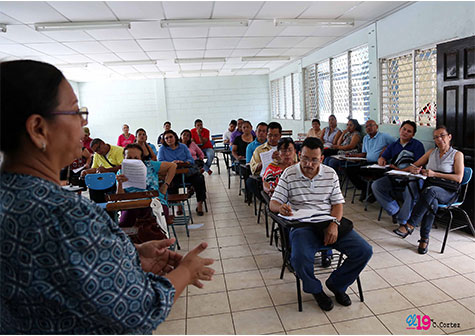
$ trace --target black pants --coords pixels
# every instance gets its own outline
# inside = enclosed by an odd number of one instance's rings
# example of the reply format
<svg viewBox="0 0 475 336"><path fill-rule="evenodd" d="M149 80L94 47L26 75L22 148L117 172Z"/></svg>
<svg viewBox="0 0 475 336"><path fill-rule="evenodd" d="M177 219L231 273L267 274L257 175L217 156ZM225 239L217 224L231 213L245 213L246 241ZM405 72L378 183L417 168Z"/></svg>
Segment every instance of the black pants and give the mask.
<svg viewBox="0 0 475 336"><path fill-rule="evenodd" d="M185 183L191 183L196 194L197 202L201 202L206 200L206 189L205 180L203 175L199 173L189 176L185 177ZM170 194L174 194L178 193L178 189L182 186L182 176L177 174L174 178L170 186L168 191Z"/></svg>

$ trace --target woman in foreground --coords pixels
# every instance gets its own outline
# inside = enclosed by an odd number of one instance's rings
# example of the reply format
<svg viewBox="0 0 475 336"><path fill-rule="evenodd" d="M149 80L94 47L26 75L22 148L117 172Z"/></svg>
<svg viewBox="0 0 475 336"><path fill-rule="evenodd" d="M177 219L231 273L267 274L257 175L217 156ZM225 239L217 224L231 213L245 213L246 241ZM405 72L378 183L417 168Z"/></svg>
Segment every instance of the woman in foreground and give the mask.
<svg viewBox="0 0 475 336"><path fill-rule="evenodd" d="M0 63L0 87L1 133L0 150L4 152L5 158L0 177L0 285L0 333L57 334L115 334L150 333L167 317L173 303L189 283L201 287L201 280L210 280L214 271L208 266L214 261L197 256L208 246L203 242L184 257L167 249L173 240L153 241L135 246L103 209L77 194L65 191L60 186L59 171L80 155L83 132L82 127L87 124L87 115L79 110L78 101L70 85L59 70L51 65L35 61L12 61Z"/></svg>

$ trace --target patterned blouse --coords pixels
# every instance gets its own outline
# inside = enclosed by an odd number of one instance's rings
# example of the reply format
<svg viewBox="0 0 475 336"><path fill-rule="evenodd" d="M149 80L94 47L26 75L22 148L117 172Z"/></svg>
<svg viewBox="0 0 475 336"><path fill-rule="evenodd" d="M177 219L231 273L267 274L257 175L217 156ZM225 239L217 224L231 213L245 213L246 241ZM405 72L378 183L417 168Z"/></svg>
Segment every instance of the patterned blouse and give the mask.
<svg viewBox="0 0 475 336"><path fill-rule="evenodd" d="M151 333L169 314L176 291L167 279L142 270L139 257L133 244L106 212L88 200L76 194L62 190L60 186L43 179L27 175L1 172L0 181L0 303L0 333L57 334L136 334Z"/></svg>
<svg viewBox="0 0 475 336"><path fill-rule="evenodd" d="M263 181L268 182L271 188L275 188L277 185L279 181L279 177L280 177L283 171L275 162L271 162L268 166L263 176Z"/></svg>

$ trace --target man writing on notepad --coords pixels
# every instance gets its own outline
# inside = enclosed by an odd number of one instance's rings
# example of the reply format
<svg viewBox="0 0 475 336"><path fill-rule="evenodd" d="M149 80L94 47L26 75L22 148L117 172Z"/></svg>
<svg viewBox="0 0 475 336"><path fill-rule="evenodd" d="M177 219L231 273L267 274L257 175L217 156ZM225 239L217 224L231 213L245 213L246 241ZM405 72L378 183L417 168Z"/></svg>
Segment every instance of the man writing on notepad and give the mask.
<svg viewBox="0 0 475 336"><path fill-rule="evenodd" d="M333 272L326 282L327 288L335 294L336 301L342 305L347 306L351 305L351 300L345 292L350 285L354 282L371 257L372 253L372 247L352 229L339 236L339 227L343 214L343 207L344 199L341 193L338 176L332 168L322 164L323 158L323 144L319 138L307 138L303 143L300 158L300 163L289 167L282 174L269 204L270 210L285 216L293 215L293 211L304 209L314 209L316 214L329 215L335 218L322 232L320 223L304 227L292 228L290 232L291 256L291 263L297 274L303 282L303 291L312 294L320 307L327 312L333 308L333 301L325 294L321 282L314 276L314 261L316 252L326 246L344 253L347 257L342 266Z"/></svg>

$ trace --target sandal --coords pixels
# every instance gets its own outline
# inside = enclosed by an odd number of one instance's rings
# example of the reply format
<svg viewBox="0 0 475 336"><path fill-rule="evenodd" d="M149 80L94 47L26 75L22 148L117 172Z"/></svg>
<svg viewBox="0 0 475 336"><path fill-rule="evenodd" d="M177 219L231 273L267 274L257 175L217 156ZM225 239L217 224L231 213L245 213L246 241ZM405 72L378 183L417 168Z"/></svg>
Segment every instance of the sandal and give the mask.
<svg viewBox="0 0 475 336"><path fill-rule="evenodd" d="M401 225L399 226L404 226L406 228L406 232L403 232L398 229L400 228L398 228L392 231L395 233L403 239L407 237L407 236L412 234L415 228L409 229L406 223L405 225Z"/></svg>
<svg viewBox="0 0 475 336"><path fill-rule="evenodd" d="M426 254L428 252L429 238L420 238L422 239L418 240L419 244L418 249L418 253L421 254ZM421 247L421 246L424 242L426 245L425 247Z"/></svg>

